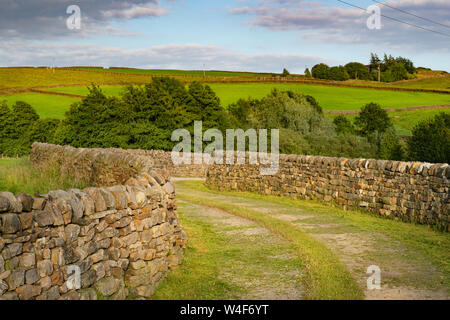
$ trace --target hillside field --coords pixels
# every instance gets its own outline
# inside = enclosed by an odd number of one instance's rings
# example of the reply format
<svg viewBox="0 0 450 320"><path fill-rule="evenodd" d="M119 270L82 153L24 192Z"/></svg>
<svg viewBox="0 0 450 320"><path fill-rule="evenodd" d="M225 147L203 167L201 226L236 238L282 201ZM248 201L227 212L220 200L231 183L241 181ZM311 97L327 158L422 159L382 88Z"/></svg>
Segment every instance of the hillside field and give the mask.
<svg viewBox="0 0 450 320"><path fill-rule="evenodd" d="M91 84L101 85L102 89L107 96L118 96L128 84L144 84L151 81L152 76L159 75L174 76L183 81L201 80L206 81L216 81L220 76L229 79L247 78L255 82L245 83L221 83L213 82L209 84L219 97L224 108L242 98L261 98L268 94L275 88L281 90L290 90L313 96L325 110L337 111L358 110L364 105L370 102L376 102L384 108L398 109L421 106L450 105L450 94L445 94L422 92L379 90L357 87L362 85L406 88L450 90L450 76L440 74L432 77L428 74L423 74L417 79L399 82L391 84L350 80L343 83L356 86L354 88L302 83L273 83L256 81L256 77L267 76L269 74L220 71L207 71L205 79L202 71L164 70L152 70L121 68L113 68L109 69L85 67L63 68L54 71L44 68L0 68L0 101L5 99L10 106L21 99L33 106L42 118L55 118L62 119L72 103L79 101L79 97L44 94L36 92L19 92L31 88L38 88L43 91L83 96L88 93L87 86ZM390 113L398 133L406 135L410 134L412 127L419 121L433 116L439 112L449 112L450 108L395 112ZM331 117L336 115L327 115Z"/></svg>

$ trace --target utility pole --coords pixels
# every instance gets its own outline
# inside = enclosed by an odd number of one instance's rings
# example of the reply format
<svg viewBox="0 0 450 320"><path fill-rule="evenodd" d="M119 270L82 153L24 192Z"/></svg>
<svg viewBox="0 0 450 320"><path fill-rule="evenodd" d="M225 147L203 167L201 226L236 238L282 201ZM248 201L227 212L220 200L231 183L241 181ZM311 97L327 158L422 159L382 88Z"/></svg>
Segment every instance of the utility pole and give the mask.
<svg viewBox="0 0 450 320"><path fill-rule="evenodd" d="M206 67L204 63L203 65L203 69L204 79L206 79L206 69L205 71Z"/></svg>
<svg viewBox="0 0 450 320"><path fill-rule="evenodd" d="M378 82L381 82L381 67L382 66L378 65Z"/></svg>
<svg viewBox="0 0 450 320"><path fill-rule="evenodd" d="M55 72L55 58L52 58L52 68L54 74Z"/></svg>

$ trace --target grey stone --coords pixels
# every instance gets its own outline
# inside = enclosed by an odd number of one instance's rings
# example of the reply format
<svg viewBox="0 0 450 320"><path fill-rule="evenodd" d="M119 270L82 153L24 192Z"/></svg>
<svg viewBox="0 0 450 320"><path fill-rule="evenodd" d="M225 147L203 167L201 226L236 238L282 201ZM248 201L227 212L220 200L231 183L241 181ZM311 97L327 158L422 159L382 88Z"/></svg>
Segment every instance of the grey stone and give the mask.
<svg viewBox="0 0 450 320"><path fill-rule="evenodd" d="M3 254L5 259L8 260L18 255L22 254L22 251L23 247L22 243L15 243L8 245L4 251L4 253Z"/></svg>
<svg viewBox="0 0 450 320"><path fill-rule="evenodd" d="M39 270L40 276L43 277L51 275L53 272L53 265L51 261L49 260L42 260L37 263L37 266Z"/></svg>
<svg viewBox="0 0 450 320"><path fill-rule="evenodd" d="M8 212L10 209L10 204L8 198L1 196L0 197L0 213L3 212Z"/></svg>
<svg viewBox="0 0 450 320"><path fill-rule="evenodd" d="M7 280L10 290L14 290L19 287L25 284L25 270L14 270L16 271L12 271L8 279Z"/></svg>
<svg viewBox="0 0 450 320"><path fill-rule="evenodd" d="M21 230L21 225L20 220L17 214L11 214L13 213L9 214L4 214L0 215L1 225L1 229L2 233L7 234L13 234Z"/></svg>
<svg viewBox="0 0 450 320"><path fill-rule="evenodd" d="M39 270L36 268L34 269L33 269L26 271L25 278L26 284L33 284L37 282L40 278Z"/></svg>
<svg viewBox="0 0 450 320"><path fill-rule="evenodd" d="M95 285L98 291L99 290L102 295L106 296L110 296L114 294L119 289L120 281L120 280L112 278L114 277L109 277L99 280Z"/></svg>
<svg viewBox="0 0 450 320"><path fill-rule="evenodd" d="M80 226L73 224L71 224L67 226L66 227L64 231L65 231L65 241L67 244L71 244L73 242L77 240L80 233Z"/></svg>
<svg viewBox="0 0 450 320"><path fill-rule="evenodd" d="M97 279L97 274L95 270L90 270L82 274L81 278L81 282L82 288L87 288L93 285Z"/></svg>
<svg viewBox="0 0 450 320"><path fill-rule="evenodd" d="M0 281L0 296L2 296L7 290L8 292L9 287L5 281L1 280Z"/></svg>
<svg viewBox="0 0 450 320"><path fill-rule="evenodd" d="M46 211L35 211L34 214L34 218L37 223L39 227L44 227L52 225L54 221L53 215L50 212Z"/></svg>
<svg viewBox="0 0 450 320"><path fill-rule="evenodd" d="M31 212L33 209L33 205L34 201L33 197L27 194L23 193L19 193L16 198L22 203L22 211L27 212Z"/></svg>
<svg viewBox="0 0 450 320"><path fill-rule="evenodd" d="M17 294L18 293L12 292L8 292L4 294L5 295L0 296L0 300L10 301L19 300L19 298Z"/></svg>
<svg viewBox="0 0 450 320"><path fill-rule="evenodd" d="M18 213L22 212L22 203L10 192L0 192L0 197L3 197L8 199L9 203L10 206L9 211L14 213Z"/></svg>
<svg viewBox="0 0 450 320"><path fill-rule="evenodd" d="M171 194L175 192L175 189L173 185L169 182L167 183L163 186L163 189L167 192L165 193Z"/></svg>

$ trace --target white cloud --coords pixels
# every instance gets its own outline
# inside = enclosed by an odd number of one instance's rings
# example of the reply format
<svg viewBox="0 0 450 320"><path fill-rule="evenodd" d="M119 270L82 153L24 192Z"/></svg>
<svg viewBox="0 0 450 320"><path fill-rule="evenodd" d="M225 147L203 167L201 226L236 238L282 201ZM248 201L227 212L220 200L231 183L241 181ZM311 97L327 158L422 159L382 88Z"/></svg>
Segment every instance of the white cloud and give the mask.
<svg viewBox="0 0 450 320"><path fill-rule="evenodd" d="M125 49L114 47L103 47L93 44L60 44L32 41L25 43L13 40L5 42L4 46L0 47L0 60L3 66L19 66L30 65L34 66L49 65L54 57L58 66L75 66L79 65L88 66L114 66L169 69L203 69L204 63L207 69L262 72L280 72L285 67L293 73L302 73L306 65L311 65L322 62L333 64L335 61L315 56L299 54L280 54L276 53L266 54L245 54L215 46L192 44L174 44L154 46L143 49Z"/></svg>

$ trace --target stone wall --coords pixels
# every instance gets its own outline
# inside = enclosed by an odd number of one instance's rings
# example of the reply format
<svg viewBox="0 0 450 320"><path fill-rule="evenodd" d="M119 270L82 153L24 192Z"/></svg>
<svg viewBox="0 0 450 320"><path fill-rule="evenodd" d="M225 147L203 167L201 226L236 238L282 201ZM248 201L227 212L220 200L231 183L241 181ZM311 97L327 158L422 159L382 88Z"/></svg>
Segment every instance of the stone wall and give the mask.
<svg viewBox="0 0 450 320"><path fill-rule="evenodd" d="M355 208L405 221L438 226L443 229L449 230L450 217L449 188L450 166L446 164L431 164L427 163L321 157L289 155L280 155L280 171L275 176L261 176L259 165L211 165L207 173L207 185L212 188L220 190L228 190L249 191L265 194L284 196L301 199L311 199L318 200L335 205L339 205L346 209Z"/></svg>
<svg viewBox="0 0 450 320"><path fill-rule="evenodd" d="M128 153L146 157L154 163L154 167L166 170L173 177L201 178L205 178L209 165L205 163L199 164L194 164L194 154L191 155L191 164L174 165L171 156L171 152L168 152L160 150L138 150L108 149L115 152Z"/></svg>
<svg viewBox="0 0 450 320"><path fill-rule="evenodd" d="M34 196L23 194L14 195L8 192L0 192L0 300L59 299L117 299L150 297L171 268L180 263L186 243L186 236L178 222L174 187L170 184L168 174L161 170L153 170L151 161L144 157L98 149L79 149L34 143L31 158L36 165L59 165L62 172L83 176L96 187L89 187L83 190L54 191ZM72 281L79 270L80 289L71 287Z"/></svg>

